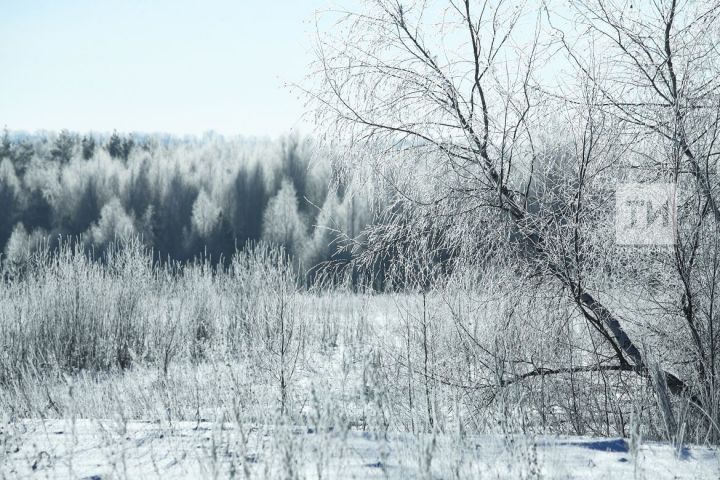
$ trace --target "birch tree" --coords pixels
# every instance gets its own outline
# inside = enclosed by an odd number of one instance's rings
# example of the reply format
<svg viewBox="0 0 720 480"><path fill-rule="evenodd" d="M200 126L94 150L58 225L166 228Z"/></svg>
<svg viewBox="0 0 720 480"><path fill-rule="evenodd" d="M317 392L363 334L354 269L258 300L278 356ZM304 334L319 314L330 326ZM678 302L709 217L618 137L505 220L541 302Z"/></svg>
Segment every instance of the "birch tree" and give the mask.
<svg viewBox="0 0 720 480"><path fill-rule="evenodd" d="M638 312L610 295L615 279L644 288L648 277L637 275L638 257L659 259L641 267L663 276L673 264L680 282L679 303L688 327L669 354L660 374L669 390L705 410L716 388L705 372L715 362L717 310L708 298L703 302L705 339L698 338L696 295L699 288L715 291L714 249L700 255L699 228L717 215L709 163L716 157L717 95L717 37L712 25L719 8L687 2L635 13L629 4L580 2L556 14L549 5L528 7L516 2L474 2L470 1L412 2L384 0L366 3L362 11L341 13L333 22L319 23L317 75L308 91L316 107L319 124L363 155L347 155L352 177L379 176L396 191L394 210L412 211L413 222L378 227L367 235L370 253L380 254L400 238L407 241L441 231L442 249L452 249L458 262L469 265L487 256L526 277L542 277L561 288L566 302L603 343L592 364L553 367L530 366L500 379L502 386L543 375L577 372L632 372L648 380L652 368L645 346L648 311ZM623 181L629 158L638 159L630 168L642 167L647 180L691 178L693 192L679 209L695 210L678 223L679 242L669 254L620 253L614 243L614 188ZM695 372L681 367L687 339L698 352L698 368ZM708 266L701 275L697 266L701 255ZM653 296L637 304L653 305Z"/></svg>

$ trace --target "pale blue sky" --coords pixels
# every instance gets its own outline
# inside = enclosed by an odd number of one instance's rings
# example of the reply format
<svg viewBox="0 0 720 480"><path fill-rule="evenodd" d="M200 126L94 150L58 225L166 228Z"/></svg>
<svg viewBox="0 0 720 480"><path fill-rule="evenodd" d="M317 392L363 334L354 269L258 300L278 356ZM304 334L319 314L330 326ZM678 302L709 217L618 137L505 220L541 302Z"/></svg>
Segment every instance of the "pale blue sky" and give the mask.
<svg viewBox="0 0 720 480"><path fill-rule="evenodd" d="M266 135L275 136L294 130L310 134L308 124L300 121L304 102L282 84L301 81L311 57L314 11L327 5L323 0L24 0L0 0L0 126L7 125L11 130L68 129L80 131L138 131L198 134L211 129L224 134Z"/></svg>

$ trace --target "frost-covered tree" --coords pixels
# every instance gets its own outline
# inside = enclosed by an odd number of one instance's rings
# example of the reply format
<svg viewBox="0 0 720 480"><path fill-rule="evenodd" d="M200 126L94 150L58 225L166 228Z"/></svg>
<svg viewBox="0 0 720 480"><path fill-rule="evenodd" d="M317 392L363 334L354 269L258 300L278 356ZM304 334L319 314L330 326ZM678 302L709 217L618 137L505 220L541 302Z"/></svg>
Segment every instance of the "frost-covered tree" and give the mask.
<svg viewBox="0 0 720 480"><path fill-rule="evenodd" d="M200 192L196 199L192 209L192 223L193 229L201 238L206 240L211 236L218 225L220 220L221 210L215 203L207 192L203 188Z"/></svg>
<svg viewBox="0 0 720 480"><path fill-rule="evenodd" d="M306 239L306 228L298 210L298 201L296 191L292 183L288 180L284 180L279 191L269 202L263 217L262 239L272 244L283 246L290 255L300 252Z"/></svg>
<svg viewBox="0 0 720 480"><path fill-rule="evenodd" d="M345 206L339 200L336 192L330 192L327 196L318 216L315 225L311 241L308 247L308 253L315 256L318 261L324 261L330 259L337 250L337 239L347 234L347 212ZM309 266L318 262L315 261L309 261Z"/></svg>
<svg viewBox="0 0 720 480"><path fill-rule="evenodd" d="M53 147L51 150L51 156L53 160L64 164L69 163L75 152L76 147L78 143L78 139L76 135L71 134L68 130L62 130L55 140Z"/></svg>
<svg viewBox="0 0 720 480"><path fill-rule="evenodd" d="M88 160L92 158L95 152L96 145L96 141L94 137L90 134L83 136L81 143L82 155L83 159Z"/></svg>
<svg viewBox="0 0 720 480"><path fill-rule="evenodd" d="M114 198L102 208L98 222L89 229L88 236L90 241L97 246L106 246L111 243L117 241L121 242L129 240L136 235L136 231L133 218L127 213L118 199Z"/></svg>
<svg viewBox="0 0 720 480"><path fill-rule="evenodd" d="M4 250L5 260L5 265L12 272L16 272L24 266L30 258L32 253L36 250L46 245L47 237L46 232L42 230L36 230L32 232L28 232L25 228L22 223L17 223L14 228Z"/></svg>
<svg viewBox="0 0 720 480"><path fill-rule="evenodd" d="M111 157L124 160L126 163L135 144L133 137L130 135L124 137L118 134L117 131L114 131L107 143L106 148Z"/></svg>
<svg viewBox="0 0 720 480"><path fill-rule="evenodd" d="M12 143L10 137L9 131L7 127L4 127L2 137L0 140L0 159L5 158L10 158L12 154Z"/></svg>

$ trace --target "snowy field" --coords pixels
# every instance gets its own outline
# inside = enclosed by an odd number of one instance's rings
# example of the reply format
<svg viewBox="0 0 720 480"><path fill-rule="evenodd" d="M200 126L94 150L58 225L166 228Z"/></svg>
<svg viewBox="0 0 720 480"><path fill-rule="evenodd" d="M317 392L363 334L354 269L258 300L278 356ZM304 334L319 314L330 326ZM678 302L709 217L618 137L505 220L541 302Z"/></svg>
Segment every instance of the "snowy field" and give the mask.
<svg viewBox="0 0 720 480"><path fill-rule="evenodd" d="M678 453L668 444L645 442L636 448L624 439L595 439L587 437L468 435L463 438L450 434L416 436L401 434L380 435L359 431L316 431L312 429L282 428L267 429L247 427L242 432L236 425L205 422L181 422L171 425L137 422L79 420L75 422L53 420L5 424L2 429L3 455L0 472L4 478L259 478L573 478L593 479L622 478L647 479L720 479L720 458L716 450L704 447L688 446Z"/></svg>
<svg viewBox="0 0 720 480"><path fill-rule="evenodd" d="M562 365L593 365L593 345L581 323L560 335L584 346L568 357L565 347L547 351L559 334L551 325L527 324L521 308L533 317L552 318L554 305L534 300L523 306L506 298L514 277L476 292L473 278L428 294L360 294L347 291L305 292L296 289L289 274L258 252L237 259L238 265L230 272L214 274L201 265L175 273L154 269L139 252L125 251L122 261L108 267L92 264L81 255L69 253L0 290L0 467L0 478L130 478L444 478L719 479L720 461L713 432L681 396L670 400L680 422L668 433L651 380L634 372L562 371ZM676 438L686 447L679 451L661 439Z"/></svg>

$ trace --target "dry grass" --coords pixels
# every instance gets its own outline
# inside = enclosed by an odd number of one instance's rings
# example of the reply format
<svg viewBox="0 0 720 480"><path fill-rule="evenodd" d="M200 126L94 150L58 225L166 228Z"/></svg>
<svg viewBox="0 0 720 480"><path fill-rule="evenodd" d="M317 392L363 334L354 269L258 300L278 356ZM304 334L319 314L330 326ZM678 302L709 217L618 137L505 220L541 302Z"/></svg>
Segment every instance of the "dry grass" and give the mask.
<svg viewBox="0 0 720 480"><path fill-rule="evenodd" d="M100 422L107 433L102 448L112 451L113 477L129 476L116 452L125 430L153 424L155 438L182 436L190 424L210 435L200 457L201 471L221 477L233 474L278 477L337 477L345 461L357 463L357 441L372 443L371 470L382 476L404 471L422 477L464 478L484 468L474 459L477 435L493 433L499 457L494 460L497 477L538 478L544 466L535 446L535 435L553 433L619 435L642 430L644 439L663 427L646 389L621 377L615 380L616 398L608 400L606 379L595 375L538 379L501 388L495 381L506 366L486 364L478 340L527 342L528 350L540 348L530 340L542 329L519 333L505 318L506 330L498 330L503 310L493 303L491 287L482 297L456 283L426 294L363 294L340 289L308 291L298 288L294 270L282 253L260 246L238 254L228 270L216 270L203 262L181 268L154 265L138 245L132 244L97 262L82 250L65 247L58 254L37 254L21 273L7 278L0 289L0 411L4 413L2 469L15 468L18 454L29 449L26 425L62 425L67 433L78 421L86 430ZM398 470L398 455L413 466ZM72 463L66 450L53 458ZM640 412L631 427L629 410ZM248 460L248 455L261 455L263 460ZM627 426L616 421L627 414Z"/></svg>

